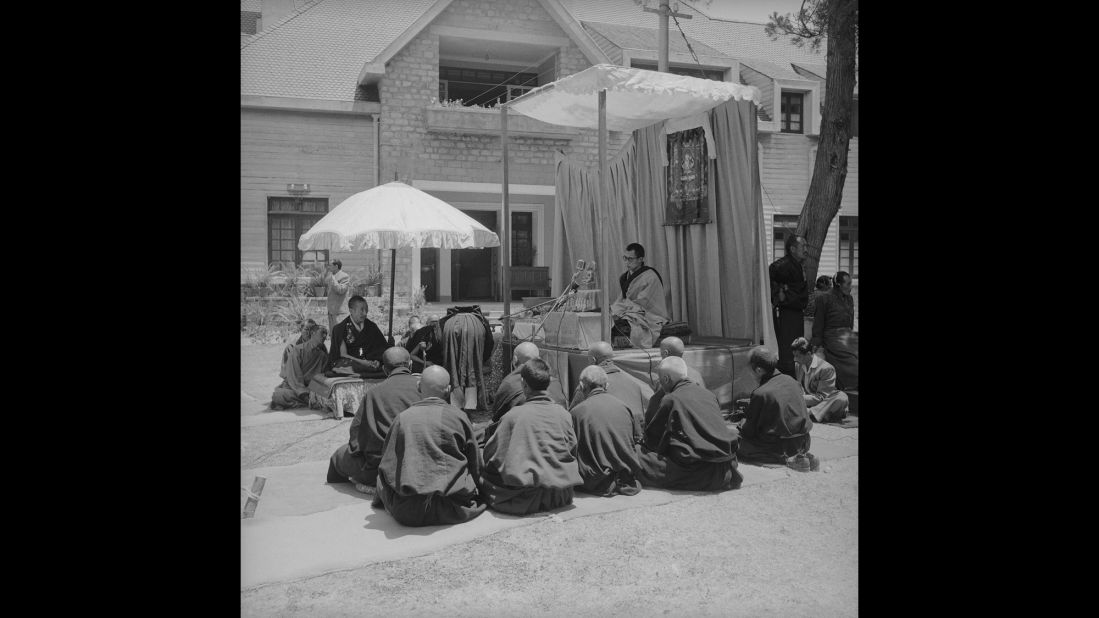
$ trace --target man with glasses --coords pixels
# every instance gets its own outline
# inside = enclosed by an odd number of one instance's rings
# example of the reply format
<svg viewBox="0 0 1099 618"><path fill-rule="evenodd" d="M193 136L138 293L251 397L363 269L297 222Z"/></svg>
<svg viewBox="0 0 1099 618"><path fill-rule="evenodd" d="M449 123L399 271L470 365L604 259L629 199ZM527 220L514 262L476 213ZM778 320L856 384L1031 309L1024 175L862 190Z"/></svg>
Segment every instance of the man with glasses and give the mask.
<svg viewBox="0 0 1099 618"><path fill-rule="evenodd" d="M632 243L627 246L623 258L628 270L619 277L622 296L611 305L611 312L614 319L612 334L628 337L633 346L643 348L652 347L662 328L669 320L665 300L662 278L656 270L644 264L645 250L639 243Z"/></svg>

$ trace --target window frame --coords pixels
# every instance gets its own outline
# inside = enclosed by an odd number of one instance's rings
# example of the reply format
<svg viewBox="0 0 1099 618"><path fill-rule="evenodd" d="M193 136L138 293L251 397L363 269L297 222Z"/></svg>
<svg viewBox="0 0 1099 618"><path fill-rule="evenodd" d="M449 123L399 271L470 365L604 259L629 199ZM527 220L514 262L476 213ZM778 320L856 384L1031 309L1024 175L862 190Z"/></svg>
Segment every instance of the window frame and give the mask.
<svg viewBox="0 0 1099 618"><path fill-rule="evenodd" d="M331 200L327 197L309 197L280 194L267 196L266 226L267 238L267 256L268 264L280 263L283 267L287 267L287 261L282 258L282 253L290 250L274 247L274 231L273 224L276 217L285 218L293 222L293 232L295 236L294 258L293 266L298 267L304 264L314 264L313 260L304 260L305 252L297 248L297 243L302 235L313 225L315 221L306 225L307 220L314 218L323 218L329 211ZM323 260L317 259L316 264L325 266L330 262L331 256L329 250L315 250L307 253L315 253L318 258L323 255ZM276 208L276 202L291 199L299 210L281 210ZM301 209L306 200L319 205L323 204L324 210L305 211ZM276 260L276 251L279 256Z"/></svg>
<svg viewBox="0 0 1099 618"><path fill-rule="evenodd" d="M803 92L788 90L783 90L780 95L779 126L781 133L802 134L806 134L806 101L809 97ZM794 122L790 118L794 111L787 109L787 101L793 102L796 98L799 107L798 114L799 118L797 131L790 127Z"/></svg>
<svg viewBox="0 0 1099 618"><path fill-rule="evenodd" d="M853 279L858 279L857 263L858 237L858 215L840 215L837 241L838 269L849 273ZM844 234L848 235L847 264L844 263Z"/></svg>

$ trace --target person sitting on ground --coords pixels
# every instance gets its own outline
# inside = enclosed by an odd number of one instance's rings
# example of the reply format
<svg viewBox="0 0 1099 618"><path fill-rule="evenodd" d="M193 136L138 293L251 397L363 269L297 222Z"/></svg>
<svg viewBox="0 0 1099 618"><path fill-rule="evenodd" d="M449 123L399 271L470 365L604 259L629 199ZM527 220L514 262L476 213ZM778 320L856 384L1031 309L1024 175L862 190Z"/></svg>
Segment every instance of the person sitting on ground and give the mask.
<svg viewBox="0 0 1099 618"><path fill-rule="evenodd" d="M414 332L404 346L411 354L413 362L412 369L413 373L421 373L425 367L435 365L442 365L444 361L442 331L440 325L440 316L432 313L428 318L427 324Z"/></svg>
<svg viewBox="0 0 1099 618"><path fill-rule="evenodd" d="M685 351L685 345L679 337L670 336L663 339L660 344L660 348L661 358L676 357L682 358ZM658 387L656 391L648 402L643 421L646 425L655 414L659 407L665 392L662 387ZM687 379L701 386L705 387L706 385L700 373L691 367L687 365Z"/></svg>
<svg viewBox="0 0 1099 618"><path fill-rule="evenodd" d="M416 315L411 315L408 319L408 327L396 344L402 347L406 347L413 334L422 327L420 316Z"/></svg>
<svg viewBox="0 0 1099 618"><path fill-rule="evenodd" d="M599 365L586 366L581 373L579 390L583 395L581 402L570 409L577 438L577 461L583 484L576 490L606 496L618 494L634 495L640 491L640 483L636 480L640 469L637 444L641 438L639 416L608 390L609 377Z"/></svg>
<svg viewBox="0 0 1099 618"><path fill-rule="evenodd" d="M283 380L274 390L269 409L276 410L299 408L308 406L308 385L314 375L322 372L327 360L328 354L324 346L327 330L322 326L317 325L314 320L308 319L305 323L296 343L290 345L284 350L280 373Z"/></svg>
<svg viewBox="0 0 1099 618"><path fill-rule="evenodd" d="M795 366L796 379L802 388L804 400L813 421L820 422L839 422L847 416L849 402L848 395L836 388L836 373L834 367L820 356L813 354L810 343L803 337L798 337L792 344Z"/></svg>
<svg viewBox="0 0 1099 618"><path fill-rule="evenodd" d="M494 396L492 422L496 423L512 408L522 404L525 400L523 382L521 376L521 371L526 362L532 359L539 359L540 351L536 344L529 342L522 342L513 349L512 363L513 371L503 378ZM546 390L551 400L561 406L566 406L567 402L560 382L556 376L551 375L550 384Z"/></svg>
<svg viewBox="0 0 1099 618"><path fill-rule="evenodd" d="M499 512L520 515L559 508L572 503L574 486L583 484L576 459L577 443L572 417L562 406L552 401L545 392L550 383L549 367L540 358L525 361L520 373L524 386L524 403L513 408L502 417L496 430L487 441L484 448L483 486L490 507Z"/></svg>
<svg viewBox="0 0 1099 618"><path fill-rule="evenodd" d="M367 301L361 295L354 295L348 302L350 315L336 325L332 333L332 341L325 373L329 377L340 375L356 375L363 378L375 378L384 377L381 367L380 358L389 345L377 325L367 318L368 308Z"/></svg>
<svg viewBox="0 0 1099 618"><path fill-rule="evenodd" d="M778 365L778 357L773 351L758 345L749 352L749 366L759 386L752 392L746 413L739 429L739 447L737 454L740 461L767 464L784 464L798 471L818 470L820 461L809 453L812 423L803 396L801 387L795 379L776 370Z"/></svg>
<svg viewBox="0 0 1099 618"><path fill-rule="evenodd" d="M640 430L646 407L653 394L652 388L622 370L613 361L614 350L609 342L599 341L591 345L588 352L594 363L604 371L606 379L605 391L618 399L628 407ZM569 405L570 411L584 401L587 392L582 381L575 390Z"/></svg>
<svg viewBox="0 0 1099 618"><path fill-rule="evenodd" d="M823 348L825 359L835 368L837 376L837 389L858 391L858 359L857 336L853 334L854 322L854 302L851 292L853 284L851 275L844 271L838 271L834 278L834 286L829 293L818 296L815 300L815 311L811 343L816 352Z"/></svg>
<svg viewBox="0 0 1099 618"><path fill-rule="evenodd" d="M356 489L364 493L372 493L385 439L396 416L422 397L417 388L418 377L412 375L409 369L410 357L405 349L395 346L386 350L382 355L383 369L387 377L383 382L366 391L349 428L349 441L338 448L331 457L327 479L329 483L351 482L356 484Z"/></svg>
<svg viewBox="0 0 1099 618"><path fill-rule="evenodd" d="M726 426L715 395L705 388L689 380L686 364L681 358L672 356L664 359L659 366L660 382L666 393L652 419L646 426L639 457L641 465L639 479L643 486L688 490L717 491L740 488L742 477L737 468L737 435Z"/></svg>
<svg viewBox="0 0 1099 618"><path fill-rule="evenodd" d="M377 473L375 505L383 507L400 523L407 526L424 526L462 523L476 518L487 508L480 488L481 456L469 418L458 408L449 404L450 376L442 366L432 366L425 369L419 380L419 391L422 398L396 416L385 439Z"/></svg>

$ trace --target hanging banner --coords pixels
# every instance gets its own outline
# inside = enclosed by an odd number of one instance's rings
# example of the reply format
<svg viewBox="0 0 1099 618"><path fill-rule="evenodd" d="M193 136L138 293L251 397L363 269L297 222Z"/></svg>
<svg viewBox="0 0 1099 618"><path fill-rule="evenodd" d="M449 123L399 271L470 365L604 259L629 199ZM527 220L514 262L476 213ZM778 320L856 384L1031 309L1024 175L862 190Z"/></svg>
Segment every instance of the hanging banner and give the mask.
<svg viewBox="0 0 1099 618"><path fill-rule="evenodd" d="M709 163L704 132L701 127L668 134L667 139L668 156L667 177L667 205L664 225L682 225L711 223L707 202L707 187Z"/></svg>

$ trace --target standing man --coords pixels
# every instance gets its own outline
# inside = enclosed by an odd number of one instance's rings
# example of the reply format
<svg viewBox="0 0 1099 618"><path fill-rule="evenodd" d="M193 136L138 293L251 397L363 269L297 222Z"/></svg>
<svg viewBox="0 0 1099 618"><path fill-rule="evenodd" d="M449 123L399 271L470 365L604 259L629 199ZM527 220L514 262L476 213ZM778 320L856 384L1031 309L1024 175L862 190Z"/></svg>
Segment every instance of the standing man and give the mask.
<svg viewBox="0 0 1099 618"><path fill-rule="evenodd" d="M334 331L335 325L349 315L348 298L350 287L350 275L342 269L342 260L336 259L326 266L325 282L327 287L327 310L330 330Z"/></svg>
<svg viewBox="0 0 1099 618"><path fill-rule="evenodd" d="M639 243L629 243L623 256L628 270L618 278L622 296L610 306L614 322L611 335L619 335L628 337L632 344L640 348L650 348L658 337L662 327L669 321L664 292L662 278L656 270L644 264L645 251ZM604 292L609 298L609 290Z"/></svg>
<svg viewBox="0 0 1099 618"><path fill-rule="evenodd" d="M771 301L773 306L775 330L779 352L778 370L792 377L795 376L794 361L790 346L795 338L804 336L804 313L808 300L808 288L803 269L803 264L807 251L805 238L791 234L785 241L786 254L771 264L769 270L771 293Z"/></svg>

